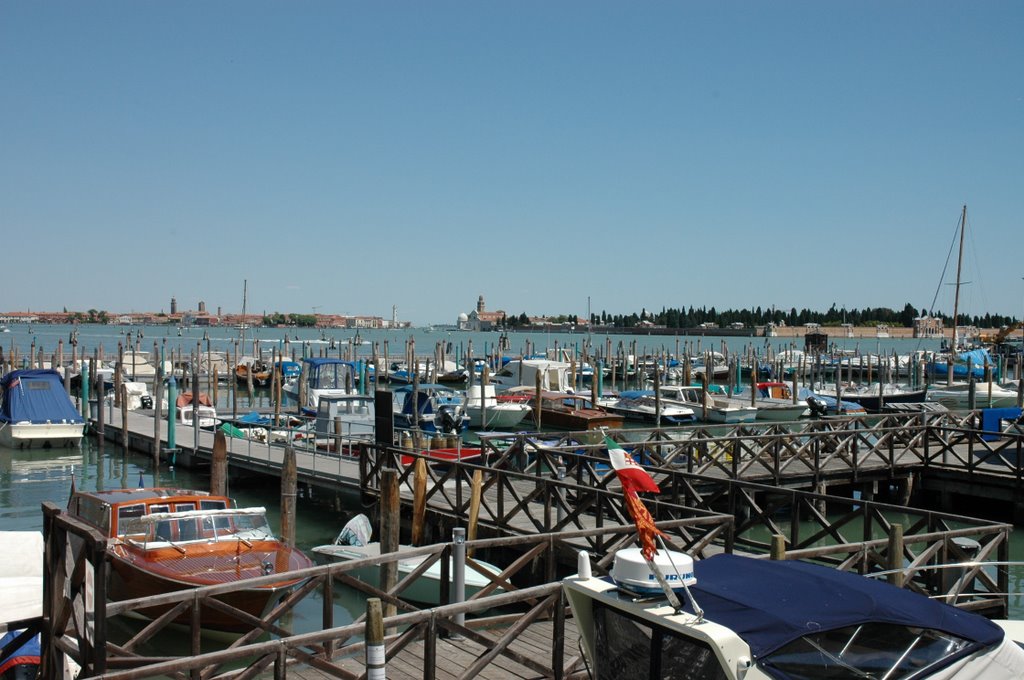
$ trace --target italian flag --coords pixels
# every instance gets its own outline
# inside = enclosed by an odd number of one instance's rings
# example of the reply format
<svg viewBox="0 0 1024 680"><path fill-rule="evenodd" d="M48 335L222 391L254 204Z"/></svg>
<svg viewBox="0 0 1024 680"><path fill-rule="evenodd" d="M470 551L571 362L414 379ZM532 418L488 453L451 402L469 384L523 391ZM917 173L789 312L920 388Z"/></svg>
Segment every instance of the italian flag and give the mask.
<svg viewBox="0 0 1024 680"><path fill-rule="evenodd" d="M648 473L639 465L616 442L606 435L605 442L608 452L611 466L615 471L625 493L635 493L640 491L659 492L660 489Z"/></svg>
<svg viewBox="0 0 1024 680"><path fill-rule="evenodd" d="M623 488L625 505L636 526L643 556L650 562L657 552L654 537L658 535L664 536L663 532L656 527L649 512L638 495L638 491L660 492L659 488L649 474L639 465L610 437L605 436L605 443L608 450L610 462Z"/></svg>

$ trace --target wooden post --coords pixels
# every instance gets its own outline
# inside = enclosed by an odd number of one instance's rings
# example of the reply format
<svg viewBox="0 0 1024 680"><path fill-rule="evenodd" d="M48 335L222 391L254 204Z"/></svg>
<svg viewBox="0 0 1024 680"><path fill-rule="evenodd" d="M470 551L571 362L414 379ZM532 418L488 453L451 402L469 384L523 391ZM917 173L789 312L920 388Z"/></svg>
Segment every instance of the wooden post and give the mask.
<svg viewBox="0 0 1024 680"><path fill-rule="evenodd" d="M366 680L386 680L386 652L384 644L384 630L382 601L378 598L368 598L366 608L365 638L366 650Z"/></svg>
<svg viewBox="0 0 1024 680"><path fill-rule="evenodd" d="M904 541L904 532L902 524L896 523L891 525L888 540L888 550L887 569L891 572L888 576L888 582L893 585L902 588L904 584L903 565Z"/></svg>
<svg viewBox="0 0 1024 680"><path fill-rule="evenodd" d="M411 545L418 546L422 543L425 517L427 473L426 458L420 457L415 460L413 487L414 492L411 537Z"/></svg>
<svg viewBox="0 0 1024 680"><path fill-rule="evenodd" d="M786 560L786 546L785 537L780 534L773 534L771 538L771 560Z"/></svg>
<svg viewBox="0 0 1024 680"><path fill-rule="evenodd" d="M226 434L218 428L215 433L212 455L210 483L210 491L211 495L225 496L227 491L227 464L228 466Z"/></svg>
<svg viewBox="0 0 1024 680"><path fill-rule="evenodd" d="M541 429L542 422L541 411L542 376L541 371L537 370L535 373L535 391L534 412L535 428L538 433Z"/></svg>
<svg viewBox="0 0 1024 680"><path fill-rule="evenodd" d="M482 470L474 470L471 487L471 493L467 531L467 539L471 541L475 539L477 534L478 521L482 497Z"/></svg>
<svg viewBox="0 0 1024 680"><path fill-rule="evenodd" d="M398 475L398 471L392 468L382 470L380 505L381 511L379 531L382 555L396 552L399 548L400 524L401 520ZM381 590L389 592L394 588L397 582L397 561L391 561L381 565ZM393 615L396 611L395 605L388 603L386 609L385 616Z"/></svg>
<svg viewBox="0 0 1024 680"><path fill-rule="evenodd" d="M296 456L294 448L290 445L285 448L284 457L282 465L281 485L281 539L286 545L294 547L295 543L295 532L296 520L295 516L297 483L297 473Z"/></svg>
<svg viewBox="0 0 1024 680"><path fill-rule="evenodd" d="M121 441L125 454L128 450L128 419L127 396L127 387L123 383L121 386L121 407L120 411L121 415ZM100 404L100 408L102 411L102 404Z"/></svg>

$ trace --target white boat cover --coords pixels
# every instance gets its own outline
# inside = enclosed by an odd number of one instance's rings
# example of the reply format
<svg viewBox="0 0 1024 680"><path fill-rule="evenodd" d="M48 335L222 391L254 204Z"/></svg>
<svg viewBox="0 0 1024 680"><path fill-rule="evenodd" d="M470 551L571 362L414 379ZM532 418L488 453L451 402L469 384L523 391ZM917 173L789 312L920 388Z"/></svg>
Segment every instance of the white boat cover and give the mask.
<svg viewBox="0 0 1024 680"><path fill-rule="evenodd" d="M1 531L0 536L0 554L3 558L0 562L0 623L42 616L43 567L44 544L42 533L37 531Z"/></svg>

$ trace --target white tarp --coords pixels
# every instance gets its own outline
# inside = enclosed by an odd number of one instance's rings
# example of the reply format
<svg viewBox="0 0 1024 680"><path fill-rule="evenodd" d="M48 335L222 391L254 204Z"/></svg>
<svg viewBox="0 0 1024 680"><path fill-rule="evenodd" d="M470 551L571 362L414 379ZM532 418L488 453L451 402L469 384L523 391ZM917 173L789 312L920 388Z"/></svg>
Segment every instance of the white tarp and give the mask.
<svg viewBox="0 0 1024 680"><path fill-rule="evenodd" d="M0 531L0 554L3 558L0 562L0 623L42 616L43 564L44 546L42 532L22 531Z"/></svg>

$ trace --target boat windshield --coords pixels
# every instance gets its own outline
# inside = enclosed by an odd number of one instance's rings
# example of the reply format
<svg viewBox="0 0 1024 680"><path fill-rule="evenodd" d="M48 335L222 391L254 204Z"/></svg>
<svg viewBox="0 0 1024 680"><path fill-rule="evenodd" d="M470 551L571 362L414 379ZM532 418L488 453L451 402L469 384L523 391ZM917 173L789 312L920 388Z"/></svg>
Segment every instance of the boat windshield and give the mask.
<svg viewBox="0 0 1024 680"><path fill-rule="evenodd" d="M799 679L835 679L884 678L888 680L915 677L963 652L971 644L963 638L932 629L908 627L904 625L870 622L865 624L803 636L761 659L761 665L778 671L780 677Z"/></svg>
<svg viewBox="0 0 1024 680"><path fill-rule="evenodd" d="M154 513L121 521L120 527L122 540L147 549L159 547L226 541L239 541L243 543L272 539L273 533L270 528L263 508L236 509Z"/></svg>

